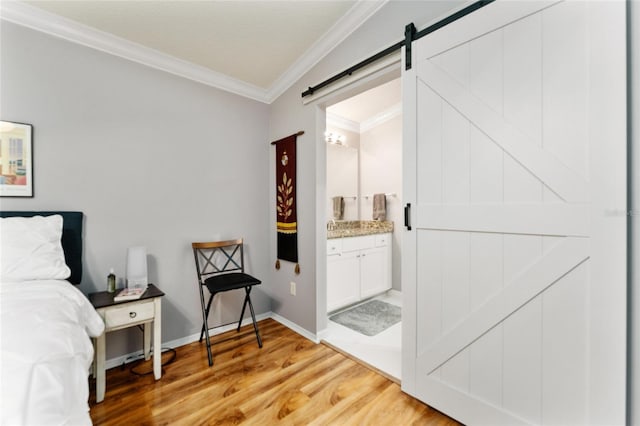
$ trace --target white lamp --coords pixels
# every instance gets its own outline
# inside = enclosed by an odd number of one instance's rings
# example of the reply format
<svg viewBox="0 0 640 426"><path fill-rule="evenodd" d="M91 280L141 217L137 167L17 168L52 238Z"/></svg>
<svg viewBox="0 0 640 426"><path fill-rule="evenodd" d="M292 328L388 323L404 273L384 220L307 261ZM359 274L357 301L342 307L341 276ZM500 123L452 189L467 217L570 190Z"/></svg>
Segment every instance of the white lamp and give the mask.
<svg viewBox="0 0 640 426"><path fill-rule="evenodd" d="M139 287L146 288L148 283L147 270L147 260L146 247L138 246L128 248L127 252L126 275L128 288L134 288Z"/></svg>

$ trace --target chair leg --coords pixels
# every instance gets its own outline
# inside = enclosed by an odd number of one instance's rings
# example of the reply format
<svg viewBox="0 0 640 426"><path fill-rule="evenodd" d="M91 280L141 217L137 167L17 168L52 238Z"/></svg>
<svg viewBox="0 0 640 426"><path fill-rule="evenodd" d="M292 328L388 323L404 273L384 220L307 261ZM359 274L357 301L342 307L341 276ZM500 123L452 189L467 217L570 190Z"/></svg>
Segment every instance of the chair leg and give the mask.
<svg viewBox="0 0 640 426"><path fill-rule="evenodd" d="M210 311L211 305L214 295L215 294L211 294L205 311L205 318L209 319L208 318L208 316ZM202 327L199 342L201 342L203 338L203 336L205 332L205 328L209 329L208 328L208 324L206 320L204 321Z"/></svg>
<svg viewBox="0 0 640 426"><path fill-rule="evenodd" d="M238 320L237 332L239 332L241 327L242 322L245 311L248 301L248 294L246 294L244 300L239 321Z"/></svg>
<svg viewBox="0 0 640 426"><path fill-rule="evenodd" d="M245 287L246 295L246 299L248 302L253 322L253 324L255 332L258 342L259 348L262 348L262 341L259 332L255 316L254 310L251 299L250 298L251 287Z"/></svg>
<svg viewBox="0 0 640 426"><path fill-rule="evenodd" d="M201 304L203 319L203 330L206 336L206 340L208 359L208 361L210 368L213 364L213 359L211 350L211 346L208 328L207 318L208 316L208 308L205 310L204 295L201 285L200 287L200 292ZM213 298L213 294L212 294L208 303L209 307ZM200 342L202 339L202 333L201 335Z"/></svg>

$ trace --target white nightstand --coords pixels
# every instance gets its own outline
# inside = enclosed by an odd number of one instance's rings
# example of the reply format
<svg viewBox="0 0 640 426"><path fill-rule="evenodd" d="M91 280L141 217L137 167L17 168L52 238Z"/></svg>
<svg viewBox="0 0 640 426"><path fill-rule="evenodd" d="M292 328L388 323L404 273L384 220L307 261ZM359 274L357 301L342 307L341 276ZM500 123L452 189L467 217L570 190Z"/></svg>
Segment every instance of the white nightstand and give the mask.
<svg viewBox="0 0 640 426"><path fill-rule="evenodd" d="M165 294L152 284L149 284L147 290L139 299L114 303L113 298L116 293L100 292L89 294L89 299L105 323L105 332L95 339L94 377L96 378L96 402L100 402L104 399L106 383L105 376L105 367L106 333L133 326L144 325L144 356L147 361L150 357L151 345L151 323L153 323L153 341L154 345L153 358L153 366L154 376L157 381L161 376L161 298Z"/></svg>

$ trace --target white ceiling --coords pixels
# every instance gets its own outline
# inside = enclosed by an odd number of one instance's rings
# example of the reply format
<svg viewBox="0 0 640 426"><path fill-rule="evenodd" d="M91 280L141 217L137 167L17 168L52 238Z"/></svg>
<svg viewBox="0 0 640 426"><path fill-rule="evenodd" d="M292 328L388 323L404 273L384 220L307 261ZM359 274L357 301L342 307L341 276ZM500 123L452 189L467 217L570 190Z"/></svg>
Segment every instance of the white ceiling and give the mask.
<svg viewBox="0 0 640 426"><path fill-rule="evenodd" d="M396 79L389 82L371 89L327 108L327 113L360 124L378 115L398 106L401 102L401 79Z"/></svg>
<svg viewBox="0 0 640 426"><path fill-rule="evenodd" d="M89 26L222 73L266 89L299 57L343 15L354 5L355 1L186 1L26 1L26 3Z"/></svg>
<svg viewBox="0 0 640 426"><path fill-rule="evenodd" d="M102 0L62 0L12 1L3 0L0 9L2 19L23 25L217 87L265 102L271 102L382 6L388 0L271 0L267 1L245 0L226 1L212 0L146 0L142 1Z"/></svg>

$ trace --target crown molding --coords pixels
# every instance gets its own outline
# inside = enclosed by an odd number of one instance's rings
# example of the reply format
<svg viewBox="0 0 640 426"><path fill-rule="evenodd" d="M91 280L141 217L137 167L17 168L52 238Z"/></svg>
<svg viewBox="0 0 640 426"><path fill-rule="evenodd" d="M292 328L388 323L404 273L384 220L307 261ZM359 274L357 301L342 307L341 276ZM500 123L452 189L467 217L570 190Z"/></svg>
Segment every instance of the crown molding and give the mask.
<svg viewBox="0 0 640 426"><path fill-rule="evenodd" d="M174 57L113 35L87 26L18 1L1 1L0 6L0 19L20 25L57 37L129 60L223 90L262 102L267 102L264 89L228 76Z"/></svg>
<svg viewBox="0 0 640 426"><path fill-rule="evenodd" d="M275 81L267 91L268 104L274 101L336 47L365 22L383 6L390 0L360 0L353 5L343 16Z"/></svg>
<svg viewBox="0 0 640 426"><path fill-rule="evenodd" d="M398 103L383 111L368 118L360 123L329 112L326 113L326 122L327 126L335 127L356 133L361 134L378 126L389 120L401 115L402 111L402 104Z"/></svg>
<svg viewBox="0 0 640 426"><path fill-rule="evenodd" d="M360 133L363 133L382 124L387 121L392 119L402 114L402 104L398 103L387 109L365 120L360 123Z"/></svg>
<svg viewBox="0 0 640 426"><path fill-rule="evenodd" d="M360 124L357 122L335 114L330 112L326 112L326 122L327 126L334 127L350 131L356 133L360 134Z"/></svg>
<svg viewBox="0 0 640 426"><path fill-rule="evenodd" d="M0 19L23 26L60 38L154 68L245 97L269 104L275 100L356 29L384 5L389 0L359 1L342 17L303 55L275 81L268 90L198 65L188 62L158 51L93 28L15 0L2 0L0 4Z"/></svg>

